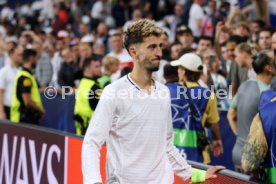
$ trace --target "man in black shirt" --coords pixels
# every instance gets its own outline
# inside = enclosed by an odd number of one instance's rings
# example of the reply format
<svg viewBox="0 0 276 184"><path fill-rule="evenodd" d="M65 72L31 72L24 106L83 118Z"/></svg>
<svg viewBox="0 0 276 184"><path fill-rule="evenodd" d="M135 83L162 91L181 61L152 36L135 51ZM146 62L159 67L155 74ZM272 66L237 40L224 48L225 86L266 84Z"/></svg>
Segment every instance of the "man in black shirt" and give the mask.
<svg viewBox="0 0 276 184"><path fill-rule="evenodd" d="M38 87L35 76L32 74L31 70L35 68L37 61L37 52L32 49L25 49L23 53L23 67L21 71L17 75L15 81L15 85L11 109L11 121L16 122L21 122L33 124L38 124L40 119L45 116L45 112L43 108Z"/></svg>
<svg viewBox="0 0 276 184"><path fill-rule="evenodd" d="M91 118L95 110L98 103L101 90L97 82L97 78L101 76L101 66L100 61L96 59L98 58L92 57L84 60L83 67L83 76L84 76L81 81L76 93L76 99L74 112L74 116L76 128L76 134L79 135L84 135L85 133Z"/></svg>

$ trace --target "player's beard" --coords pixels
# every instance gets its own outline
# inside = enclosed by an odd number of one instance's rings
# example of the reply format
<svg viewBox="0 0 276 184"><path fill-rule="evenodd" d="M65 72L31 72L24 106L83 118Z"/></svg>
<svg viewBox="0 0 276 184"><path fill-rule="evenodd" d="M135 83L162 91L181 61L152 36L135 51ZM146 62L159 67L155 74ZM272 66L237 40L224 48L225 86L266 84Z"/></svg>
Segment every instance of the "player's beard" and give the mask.
<svg viewBox="0 0 276 184"><path fill-rule="evenodd" d="M154 72L159 70L160 60L159 61L157 65L152 64L152 66L148 68L149 73L150 72Z"/></svg>
<svg viewBox="0 0 276 184"><path fill-rule="evenodd" d="M147 68L148 72L150 72L151 73L159 70L159 64L158 66L154 66L150 68Z"/></svg>
<svg viewBox="0 0 276 184"><path fill-rule="evenodd" d="M144 61L144 66L147 71L151 73L159 70L160 60L159 60L158 64L154 64L155 61L149 60L148 59Z"/></svg>

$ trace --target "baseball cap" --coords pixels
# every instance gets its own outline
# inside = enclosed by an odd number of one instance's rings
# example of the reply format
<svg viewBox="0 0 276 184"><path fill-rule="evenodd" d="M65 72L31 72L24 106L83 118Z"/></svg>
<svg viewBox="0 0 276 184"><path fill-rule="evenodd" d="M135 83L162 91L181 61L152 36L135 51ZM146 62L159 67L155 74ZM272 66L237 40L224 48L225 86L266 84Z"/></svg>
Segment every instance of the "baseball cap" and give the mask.
<svg viewBox="0 0 276 184"><path fill-rule="evenodd" d="M182 66L188 70L196 72L199 72L203 70L203 66L201 58L196 54L192 53L188 53L183 55L177 60L172 61L171 64L173 66Z"/></svg>
<svg viewBox="0 0 276 184"><path fill-rule="evenodd" d="M182 33L188 33L192 35L193 35L192 32L192 30L188 27L184 25L181 25L177 27L176 32L177 34Z"/></svg>

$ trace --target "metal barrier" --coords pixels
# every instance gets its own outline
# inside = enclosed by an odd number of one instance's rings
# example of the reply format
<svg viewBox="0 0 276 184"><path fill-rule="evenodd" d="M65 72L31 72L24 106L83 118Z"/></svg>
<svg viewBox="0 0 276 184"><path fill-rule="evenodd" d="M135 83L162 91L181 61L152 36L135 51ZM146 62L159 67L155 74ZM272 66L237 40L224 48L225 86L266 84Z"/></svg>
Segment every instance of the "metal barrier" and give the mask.
<svg viewBox="0 0 276 184"><path fill-rule="evenodd" d="M260 183L262 182L258 180L251 177L247 175L232 171L233 170L224 169L218 173L218 178L217 178L215 183L226 183L224 184L233 183L237 184L246 183L250 183L255 184ZM199 169L206 170L210 168L212 166L192 161L188 161L189 164L192 165L193 168L197 168ZM207 183L208 183L208 181L204 182Z"/></svg>

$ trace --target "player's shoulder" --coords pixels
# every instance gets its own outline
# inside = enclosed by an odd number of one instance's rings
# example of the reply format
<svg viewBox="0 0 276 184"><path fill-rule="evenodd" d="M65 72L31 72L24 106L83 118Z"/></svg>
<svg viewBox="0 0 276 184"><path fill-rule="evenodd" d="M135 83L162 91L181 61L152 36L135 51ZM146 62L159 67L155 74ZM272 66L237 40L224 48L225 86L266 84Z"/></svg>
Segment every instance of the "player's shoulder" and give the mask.
<svg viewBox="0 0 276 184"><path fill-rule="evenodd" d="M127 76L124 76L113 82L104 87L104 88L103 92L106 93L115 93L120 90L124 89L128 89L129 87L129 82L126 77Z"/></svg>
<svg viewBox="0 0 276 184"><path fill-rule="evenodd" d="M125 76L124 76L120 78L106 86L105 88L112 89L120 89L124 87L127 87L128 83L127 77Z"/></svg>
<svg viewBox="0 0 276 184"><path fill-rule="evenodd" d="M169 92L169 89L166 85L155 80L154 83L155 81L155 85L158 90L163 90Z"/></svg>
<svg viewBox="0 0 276 184"><path fill-rule="evenodd" d="M156 80L154 80L154 84L155 82L156 87L165 88L166 88L166 85Z"/></svg>

